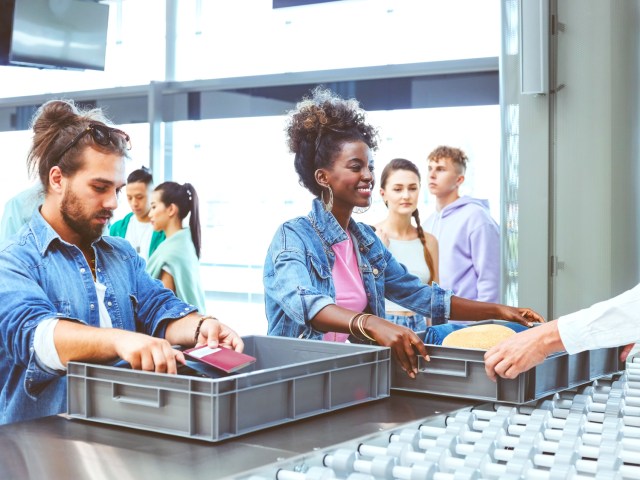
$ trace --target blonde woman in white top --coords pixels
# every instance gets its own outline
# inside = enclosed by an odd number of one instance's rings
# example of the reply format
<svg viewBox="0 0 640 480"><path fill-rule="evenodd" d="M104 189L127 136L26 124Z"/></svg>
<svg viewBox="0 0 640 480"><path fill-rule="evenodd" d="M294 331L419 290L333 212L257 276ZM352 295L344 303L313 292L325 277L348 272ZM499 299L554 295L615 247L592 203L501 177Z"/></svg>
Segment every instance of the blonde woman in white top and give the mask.
<svg viewBox="0 0 640 480"><path fill-rule="evenodd" d="M398 261L404 265L409 272L417 276L425 283L438 282L438 243L434 236L423 231L418 211L421 183L420 172L416 165L409 160L397 158L391 161L382 171L380 193L388 210L387 218L375 225L376 233ZM408 327L417 332L426 330L426 327L431 325L431 320L408 310L386 299L386 318L394 323ZM411 223L414 218L415 224Z"/></svg>

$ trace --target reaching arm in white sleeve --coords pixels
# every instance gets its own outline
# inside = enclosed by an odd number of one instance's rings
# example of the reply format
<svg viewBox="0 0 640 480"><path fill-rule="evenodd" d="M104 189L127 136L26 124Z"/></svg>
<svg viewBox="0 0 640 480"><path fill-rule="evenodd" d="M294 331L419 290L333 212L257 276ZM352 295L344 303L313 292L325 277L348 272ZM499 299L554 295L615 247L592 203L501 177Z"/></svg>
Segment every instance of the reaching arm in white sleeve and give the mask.
<svg viewBox="0 0 640 480"><path fill-rule="evenodd" d="M547 356L554 352L563 351L573 354L588 350L624 346L620 353L620 361L625 362L635 342L640 342L640 285L611 299L595 304L588 308L561 317L556 321L552 321L516 334L488 350L484 356L486 374L495 381L497 377L508 378L515 378L521 373L544 361Z"/></svg>
<svg viewBox="0 0 640 480"><path fill-rule="evenodd" d="M611 299L597 303L585 309L558 318L558 330L566 351L571 354L587 350L612 347L635 343L640 341L640 284L635 287Z"/></svg>

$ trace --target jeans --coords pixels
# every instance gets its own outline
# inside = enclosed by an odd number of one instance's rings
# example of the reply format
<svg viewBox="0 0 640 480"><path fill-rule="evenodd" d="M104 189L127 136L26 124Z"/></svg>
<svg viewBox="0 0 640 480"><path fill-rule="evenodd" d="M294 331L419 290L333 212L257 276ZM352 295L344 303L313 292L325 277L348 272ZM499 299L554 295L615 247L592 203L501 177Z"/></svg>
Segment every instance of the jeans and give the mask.
<svg viewBox="0 0 640 480"><path fill-rule="evenodd" d="M423 340L425 344L440 345L446 336L454 331L474 325L472 324L468 325L460 324L444 324L442 325L438 325L427 328L425 332L419 332L418 335ZM500 323L516 332L516 333L528 329L527 327L515 322Z"/></svg>
<svg viewBox="0 0 640 480"><path fill-rule="evenodd" d="M417 314L410 316L399 315L395 315L387 313L384 318L395 324L406 327L416 332L423 332L427 329L426 320L424 316Z"/></svg>

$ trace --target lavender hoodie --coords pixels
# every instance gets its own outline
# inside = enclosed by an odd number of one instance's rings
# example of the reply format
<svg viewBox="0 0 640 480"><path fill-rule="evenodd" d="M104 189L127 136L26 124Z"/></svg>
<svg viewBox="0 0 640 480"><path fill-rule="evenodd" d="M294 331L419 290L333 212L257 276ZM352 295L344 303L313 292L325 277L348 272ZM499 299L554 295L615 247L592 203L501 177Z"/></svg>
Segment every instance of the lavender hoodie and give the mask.
<svg viewBox="0 0 640 480"><path fill-rule="evenodd" d="M423 224L424 230L434 235L439 243L439 262L440 284L443 288L453 290L455 295L469 299L497 303L500 297L500 236L499 227L490 214L487 200L463 196L446 206L439 212L434 212Z"/></svg>

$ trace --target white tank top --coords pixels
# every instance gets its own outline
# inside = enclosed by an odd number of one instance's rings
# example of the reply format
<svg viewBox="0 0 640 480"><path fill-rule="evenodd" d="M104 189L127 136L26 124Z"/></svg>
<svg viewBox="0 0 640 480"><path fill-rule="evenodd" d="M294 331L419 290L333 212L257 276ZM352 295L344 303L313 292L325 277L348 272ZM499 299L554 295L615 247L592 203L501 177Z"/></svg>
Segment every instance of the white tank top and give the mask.
<svg viewBox="0 0 640 480"><path fill-rule="evenodd" d="M419 238L412 240L401 240L389 239L389 244L388 248L398 262L404 264L408 271L419 278L425 284L430 281L431 275L424 256L423 244ZM407 310L407 308L399 305L389 300L385 300L385 307L386 311L396 311Z"/></svg>

